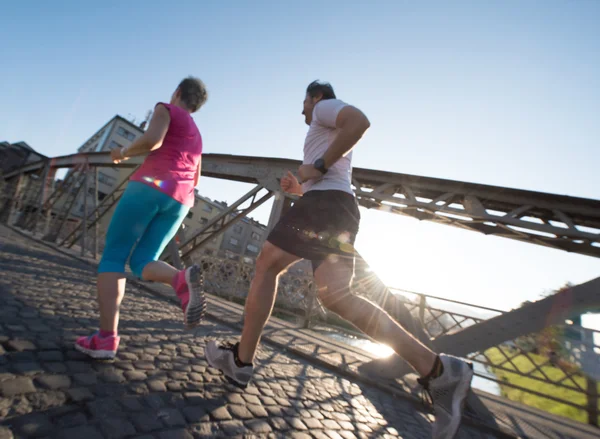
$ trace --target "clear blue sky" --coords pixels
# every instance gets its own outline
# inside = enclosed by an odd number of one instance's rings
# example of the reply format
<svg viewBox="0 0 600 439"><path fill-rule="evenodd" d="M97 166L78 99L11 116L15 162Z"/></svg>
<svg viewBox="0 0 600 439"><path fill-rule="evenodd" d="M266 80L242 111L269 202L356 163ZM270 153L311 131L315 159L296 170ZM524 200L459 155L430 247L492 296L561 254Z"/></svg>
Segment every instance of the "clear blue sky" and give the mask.
<svg viewBox="0 0 600 439"><path fill-rule="evenodd" d="M306 129L300 112L305 86L315 78L331 81L340 98L363 109L373 125L354 153L354 166L595 198L600 198L599 150L600 126L600 0L411 2L405 1L247 2L233 1L98 2L92 6L73 1L40 2L24 1L4 5L0 22L1 81L0 140L25 141L49 157L71 153L115 114L142 118L155 102L168 99L179 80L190 73L203 78L210 91L209 102L195 117L203 133L206 152L300 158ZM363 211L363 223L357 246L385 281L400 287L507 309L569 281L578 283L600 276L600 260L386 214ZM241 184L203 179L199 188L203 195L231 201L249 189ZM267 207L257 212L256 217L266 222Z"/></svg>

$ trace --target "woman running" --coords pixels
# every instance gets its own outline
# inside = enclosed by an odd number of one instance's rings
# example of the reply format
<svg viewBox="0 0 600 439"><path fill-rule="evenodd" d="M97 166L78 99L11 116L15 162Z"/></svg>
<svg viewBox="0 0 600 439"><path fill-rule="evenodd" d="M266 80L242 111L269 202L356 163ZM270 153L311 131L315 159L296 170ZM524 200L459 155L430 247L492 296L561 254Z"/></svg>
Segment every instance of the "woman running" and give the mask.
<svg viewBox="0 0 600 439"><path fill-rule="evenodd" d="M140 168L132 175L124 193L115 210L107 232L105 247L98 271L97 285L100 316L100 329L92 335L78 338L75 345L76 349L94 358L115 358L120 339L117 332L120 306L125 290L125 265L128 259L132 272L142 280L160 282L172 286L181 302L185 327L190 328L199 325L206 307L199 268L195 266L179 271L167 263L158 260L165 247L176 233L195 200L194 188L198 183L201 170L202 137L191 115L207 101L207 93L204 83L198 79L190 77L183 80L173 94L169 104L158 103L147 131L128 147L112 149L111 156L114 162L118 163L131 157L148 154Z"/></svg>

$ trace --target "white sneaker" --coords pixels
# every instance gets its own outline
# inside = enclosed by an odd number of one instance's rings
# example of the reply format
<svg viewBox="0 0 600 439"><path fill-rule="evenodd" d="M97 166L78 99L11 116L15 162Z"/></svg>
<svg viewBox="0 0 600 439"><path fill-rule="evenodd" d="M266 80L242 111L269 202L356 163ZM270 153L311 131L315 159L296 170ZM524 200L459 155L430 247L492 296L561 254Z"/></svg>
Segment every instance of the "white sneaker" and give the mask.
<svg viewBox="0 0 600 439"><path fill-rule="evenodd" d="M237 366L235 362L234 350L239 343L235 345L228 343L224 343L219 345L216 341L212 340L207 343L205 354L208 364L212 367L221 370L231 383L239 387L246 388L251 378L253 371L253 366L249 365L241 367Z"/></svg>
<svg viewBox="0 0 600 439"><path fill-rule="evenodd" d="M470 389L473 372L472 364L466 362L458 358L443 354L440 354L440 359L443 365L443 372L441 376L431 380L419 379L418 381L424 388L430 396L435 415L435 421L432 426L433 430L432 435L433 439L450 439L454 438L460 425L466 399Z"/></svg>

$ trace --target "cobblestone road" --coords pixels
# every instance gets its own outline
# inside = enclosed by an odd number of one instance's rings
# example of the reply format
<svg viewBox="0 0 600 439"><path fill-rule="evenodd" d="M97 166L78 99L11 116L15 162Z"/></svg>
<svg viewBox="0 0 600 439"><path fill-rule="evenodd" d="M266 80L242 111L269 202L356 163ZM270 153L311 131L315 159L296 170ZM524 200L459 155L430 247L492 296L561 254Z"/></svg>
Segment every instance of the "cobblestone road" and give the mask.
<svg viewBox="0 0 600 439"><path fill-rule="evenodd" d="M185 332L182 327L180 310L173 304L129 284L123 306L120 326L121 348L114 362L91 361L71 347L76 337L96 329L97 322L94 269L1 226L0 233L0 439L39 437L90 439L113 438L156 438L165 439L219 437L365 438L381 437L427 438L431 435L430 420L415 405L364 385L351 382L306 361L264 346L259 353L259 366L253 384L243 391L228 384L218 372L208 366L202 355L207 339L235 336L228 327L208 321L193 332ZM460 438L478 438L487 436L464 426Z"/></svg>

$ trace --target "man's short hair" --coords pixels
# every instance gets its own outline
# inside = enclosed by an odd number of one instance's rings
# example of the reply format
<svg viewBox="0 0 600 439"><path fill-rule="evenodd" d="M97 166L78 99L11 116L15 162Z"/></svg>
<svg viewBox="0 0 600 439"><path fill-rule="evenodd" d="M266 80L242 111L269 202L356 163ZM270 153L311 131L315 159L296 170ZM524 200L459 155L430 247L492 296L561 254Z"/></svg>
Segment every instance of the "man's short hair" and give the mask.
<svg viewBox="0 0 600 439"><path fill-rule="evenodd" d="M178 87L180 91L182 100L192 113L197 111L204 105L207 100L208 96L205 84L200 79L190 76L181 81Z"/></svg>
<svg viewBox="0 0 600 439"><path fill-rule="evenodd" d="M310 96L314 98L322 95L322 100L332 99L336 99L335 93L330 83L317 80L311 82L307 88L307 92Z"/></svg>

